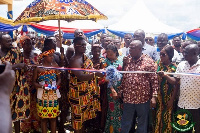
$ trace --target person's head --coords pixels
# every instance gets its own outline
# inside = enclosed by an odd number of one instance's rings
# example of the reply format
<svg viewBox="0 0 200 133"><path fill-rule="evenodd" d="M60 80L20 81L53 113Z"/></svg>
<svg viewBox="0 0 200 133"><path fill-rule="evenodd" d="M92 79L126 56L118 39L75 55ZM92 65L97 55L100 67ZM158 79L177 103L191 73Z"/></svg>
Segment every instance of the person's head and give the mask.
<svg viewBox="0 0 200 133"><path fill-rule="evenodd" d="M199 48L197 44L190 44L188 45L187 45L183 51L183 55L185 59L185 60L189 62L194 60L198 58L197 56L199 55Z"/></svg>
<svg viewBox="0 0 200 133"><path fill-rule="evenodd" d="M91 51L92 51L93 58L99 58L100 56L101 51L102 47L101 48L100 44L93 44L92 47Z"/></svg>
<svg viewBox="0 0 200 133"><path fill-rule="evenodd" d="M162 63L165 64L169 64L167 63L172 62L172 59L174 55L174 48L172 46L168 45L166 45L160 52L160 58Z"/></svg>
<svg viewBox="0 0 200 133"><path fill-rule="evenodd" d="M56 41L60 43L59 30L58 30L54 32L54 35L56 39ZM61 39L63 42L63 36L64 32L62 30L60 31L61 35Z"/></svg>
<svg viewBox="0 0 200 133"><path fill-rule="evenodd" d="M181 46L181 40L180 36L175 36L173 39L172 44L173 42L174 47L180 48Z"/></svg>
<svg viewBox="0 0 200 133"><path fill-rule="evenodd" d="M113 43L117 48L118 49L120 49L121 43L120 39L115 39L114 38Z"/></svg>
<svg viewBox="0 0 200 133"><path fill-rule="evenodd" d="M133 37L134 35L134 40L140 40L142 43L143 46L145 42L144 38L145 40L145 32L142 30L140 29L135 31Z"/></svg>
<svg viewBox="0 0 200 133"><path fill-rule="evenodd" d="M27 36L31 39L32 43L32 45L35 45L36 43L36 38L35 34L31 33L28 33Z"/></svg>
<svg viewBox="0 0 200 133"><path fill-rule="evenodd" d="M67 46L70 46L71 45L71 41L69 40L67 40L66 43Z"/></svg>
<svg viewBox="0 0 200 133"><path fill-rule="evenodd" d="M102 46L105 50L108 45L113 43L113 40L111 36L107 36L105 39L104 45Z"/></svg>
<svg viewBox="0 0 200 133"><path fill-rule="evenodd" d="M162 50L162 48L166 46L168 43L168 35L164 33L162 33L158 35L157 41L157 45L160 50Z"/></svg>
<svg viewBox="0 0 200 133"><path fill-rule="evenodd" d="M12 46L12 39L10 35L6 33L0 33L0 41L1 49L10 49Z"/></svg>
<svg viewBox="0 0 200 133"><path fill-rule="evenodd" d="M141 41L139 40L133 40L130 44L129 48L129 52L132 58L137 59L141 57L142 53L142 48L143 46Z"/></svg>
<svg viewBox="0 0 200 133"><path fill-rule="evenodd" d="M75 37L73 41L74 45L75 53L84 54L86 50L86 44L87 44L84 38L82 37Z"/></svg>
<svg viewBox="0 0 200 133"><path fill-rule="evenodd" d="M44 61L48 63L52 63L54 59L54 56L55 50L50 48L51 47L45 46L47 47L43 47L42 52L39 56L40 60Z"/></svg>
<svg viewBox="0 0 200 133"><path fill-rule="evenodd" d="M107 36L107 34L106 33L102 33L100 37L100 41L102 45L104 44L105 40L105 39Z"/></svg>
<svg viewBox="0 0 200 133"><path fill-rule="evenodd" d="M110 60L116 60L119 55L118 50L116 46L112 44L108 44L110 45L107 45L106 50L107 56L106 57Z"/></svg>
<svg viewBox="0 0 200 133"><path fill-rule="evenodd" d="M74 37L83 37L84 33L81 29L76 29L74 32Z"/></svg>
<svg viewBox="0 0 200 133"><path fill-rule="evenodd" d="M52 49L56 50L56 38L54 36L50 36L46 38L44 42L44 47L50 47Z"/></svg>
<svg viewBox="0 0 200 133"><path fill-rule="evenodd" d="M146 37L145 40L146 43L152 46L154 46L155 41L154 40L152 37Z"/></svg>
<svg viewBox="0 0 200 133"><path fill-rule="evenodd" d="M128 48L133 39L133 37L131 33L126 33L124 36L125 47L127 47Z"/></svg>
<svg viewBox="0 0 200 133"><path fill-rule="evenodd" d="M74 48L75 47L69 46L67 49L66 56L68 60L70 60L72 56L73 56L75 51Z"/></svg>
<svg viewBox="0 0 200 133"><path fill-rule="evenodd" d="M35 47L39 49L42 49L44 44L44 39L42 38L37 38L39 39L37 45Z"/></svg>
<svg viewBox="0 0 200 133"><path fill-rule="evenodd" d="M20 43L23 49L24 53L31 53L31 52L33 48L32 42L30 38L27 36L22 36L20 39Z"/></svg>
<svg viewBox="0 0 200 133"><path fill-rule="evenodd" d="M181 52L183 52L186 46L188 46L190 44L197 44L197 42L193 40L187 40L183 42L182 41L181 48Z"/></svg>

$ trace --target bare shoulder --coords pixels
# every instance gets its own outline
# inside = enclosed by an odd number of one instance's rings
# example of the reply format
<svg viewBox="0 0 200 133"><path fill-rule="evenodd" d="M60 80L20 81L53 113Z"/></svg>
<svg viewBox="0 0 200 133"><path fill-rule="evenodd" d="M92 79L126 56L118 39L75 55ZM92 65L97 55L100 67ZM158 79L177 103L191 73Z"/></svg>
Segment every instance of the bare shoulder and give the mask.
<svg viewBox="0 0 200 133"><path fill-rule="evenodd" d="M83 62L82 63L82 58L80 57L74 56L70 59L69 63L69 67L73 67L80 68L81 67Z"/></svg>

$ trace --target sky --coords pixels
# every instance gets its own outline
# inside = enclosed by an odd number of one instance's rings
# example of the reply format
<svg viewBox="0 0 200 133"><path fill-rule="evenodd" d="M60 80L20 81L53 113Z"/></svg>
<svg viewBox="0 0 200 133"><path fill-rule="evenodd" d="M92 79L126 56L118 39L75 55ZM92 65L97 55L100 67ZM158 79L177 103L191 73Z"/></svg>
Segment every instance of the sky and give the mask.
<svg viewBox="0 0 200 133"><path fill-rule="evenodd" d="M153 15L161 21L161 22L166 24L182 30L186 32L195 28L196 28L200 27L200 15L198 14L200 11L200 0L143 0L146 6ZM101 20L97 22L105 26L108 26L118 22L122 18L124 14L126 14L136 2L138 0L87 0L87 1L108 17L108 20ZM16 0L15 2L14 0L13 13L13 19L15 20L20 14L33 0ZM0 11L0 16L2 17L6 17L7 11L7 6L5 5L0 5L1 10ZM130 21L134 21L133 18L130 18ZM142 12L142 8L139 12L137 13ZM141 16L144 17L146 16Z"/></svg>

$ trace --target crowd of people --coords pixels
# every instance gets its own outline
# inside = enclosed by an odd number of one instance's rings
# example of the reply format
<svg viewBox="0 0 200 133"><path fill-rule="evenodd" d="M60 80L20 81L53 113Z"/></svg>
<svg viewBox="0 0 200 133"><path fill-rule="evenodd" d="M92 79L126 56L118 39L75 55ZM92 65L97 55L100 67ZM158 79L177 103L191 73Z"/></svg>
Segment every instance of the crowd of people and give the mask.
<svg viewBox="0 0 200 133"><path fill-rule="evenodd" d="M200 76L190 76L179 73L200 73L200 43L192 40L181 40L181 36L175 36L171 44L168 39L168 35L164 33L158 35L156 45L152 37L145 37L145 32L140 29L135 31L134 34L128 33L124 34L124 44L118 39L114 38L108 34L102 33L99 40L96 37L95 40L89 41L82 30L76 29L74 32L74 37L73 42L60 40L58 30L54 35L38 40L34 33L29 33L20 37L18 44L12 42L18 39L12 39L10 35L6 33L0 33L0 64L6 64L6 68L0 76L0 111L2 115L0 118L0 132L5 133L12 132L11 121L13 122L15 133L41 132L47 133L49 129L52 133L60 132L65 133L65 123L70 122L74 133L140 133L170 133L179 132L172 127L174 114L181 109L188 110L191 114L195 123L194 127L195 133L200 133ZM82 69L86 69L105 70L108 66L113 66L119 71L127 71L122 76L121 80L117 81L117 84L110 86L105 73L100 71L96 72L82 71ZM63 68L71 68L69 71ZM128 71L136 71L134 74ZM187 132L192 132L192 128ZM61 40L63 34L61 31ZM143 73L137 73L139 71Z"/></svg>

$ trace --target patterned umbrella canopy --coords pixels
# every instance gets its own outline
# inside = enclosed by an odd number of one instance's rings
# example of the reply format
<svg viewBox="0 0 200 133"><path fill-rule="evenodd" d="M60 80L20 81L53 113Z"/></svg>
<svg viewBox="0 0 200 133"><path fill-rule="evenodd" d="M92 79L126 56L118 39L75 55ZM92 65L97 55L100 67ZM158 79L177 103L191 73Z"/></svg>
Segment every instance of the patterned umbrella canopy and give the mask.
<svg viewBox="0 0 200 133"><path fill-rule="evenodd" d="M27 7L15 21L15 24L21 23L34 22L38 22L48 20L56 20L60 19L61 20L65 20L69 22L75 20L81 20L90 19L96 21L100 19L107 19L107 17L90 4L84 0L34 0L31 4L27 6Z"/></svg>

